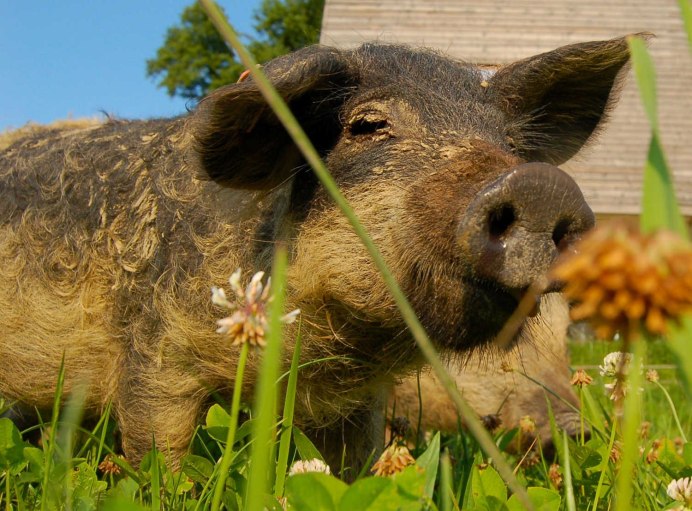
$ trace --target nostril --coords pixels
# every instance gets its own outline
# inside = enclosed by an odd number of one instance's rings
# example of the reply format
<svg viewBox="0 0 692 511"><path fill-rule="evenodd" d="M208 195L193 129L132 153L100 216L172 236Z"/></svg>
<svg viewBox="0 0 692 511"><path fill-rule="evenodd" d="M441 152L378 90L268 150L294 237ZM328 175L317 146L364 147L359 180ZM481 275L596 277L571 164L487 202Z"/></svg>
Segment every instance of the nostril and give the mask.
<svg viewBox="0 0 692 511"><path fill-rule="evenodd" d="M571 222L567 219L561 219L556 225L553 231L552 235L552 239L559 252L561 252L567 247L568 243L568 235Z"/></svg>
<svg viewBox="0 0 692 511"><path fill-rule="evenodd" d="M491 238L499 238L509 230L516 220L516 214L513 206L509 204L504 204L491 210L488 216L488 231Z"/></svg>

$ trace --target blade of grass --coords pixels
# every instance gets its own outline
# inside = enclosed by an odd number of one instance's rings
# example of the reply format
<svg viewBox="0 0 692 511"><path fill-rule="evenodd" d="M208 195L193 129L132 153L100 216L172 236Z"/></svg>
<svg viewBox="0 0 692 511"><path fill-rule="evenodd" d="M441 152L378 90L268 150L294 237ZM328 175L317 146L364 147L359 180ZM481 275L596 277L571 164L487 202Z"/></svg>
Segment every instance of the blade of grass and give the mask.
<svg viewBox="0 0 692 511"><path fill-rule="evenodd" d="M80 448L75 457L79 458L84 456L87 450L96 437L96 432L101 430L99 438L98 436L97 452L93 461L98 465L105 443L105 437L107 433L107 428L110 416L110 412L112 407L112 402L109 401L107 404L98 421L94 426L92 431L90 431L89 436Z"/></svg>
<svg viewBox="0 0 692 511"><path fill-rule="evenodd" d="M162 509L161 504L161 472L159 462L159 453L156 444L155 438L152 434L152 449L151 453L152 457L151 466L151 507L152 511L159 511Z"/></svg>
<svg viewBox="0 0 692 511"><path fill-rule="evenodd" d="M660 229L670 229L685 239L689 238L687 228L676 198L670 170L661 145L659 135L654 131L651 140L648 155L644 170L642 200L641 228L643 232L650 232Z"/></svg>
<svg viewBox="0 0 692 511"><path fill-rule="evenodd" d="M652 128L652 137L644 173L642 201L641 228L645 232L663 228L673 230L685 239L689 239L689 232L676 199L672 177L662 146L658 121L655 75L653 63L643 40L636 38L629 38L629 43L633 66L643 103ZM692 316L683 317L682 328L672 324L669 344L676 355L684 377L684 383L688 396L692 391L692 352L689 348L689 339L692 334ZM692 9L689 0L679 0L684 24L692 48Z"/></svg>
<svg viewBox="0 0 692 511"><path fill-rule="evenodd" d="M680 325L670 324L671 330L668 337L668 344L675 355L681 371L683 386L688 396L692 397L692 349L690 349L690 341L692 338L692 315L688 315L683 317Z"/></svg>
<svg viewBox="0 0 692 511"><path fill-rule="evenodd" d="M688 38L688 42L692 51L692 3L688 0L678 0L685 29Z"/></svg>
<svg viewBox="0 0 692 511"><path fill-rule="evenodd" d="M422 435L420 435L421 428L422 424L423 410L423 404L421 384L421 371L422 370L418 369L416 375L416 380L418 404L418 413L416 425L416 439L415 450L418 451Z"/></svg>
<svg viewBox="0 0 692 511"><path fill-rule="evenodd" d="M88 383L82 383L75 385L67 401L64 412L64 419L61 423L61 427L58 436L59 453L65 466L65 472L66 476L63 480L63 497L65 500L65 510L70 511L72 508L72 493L71 480L73 444L75 432L81 420L88 389Z"/></svg>
<svg viewBox="0 0 692 511"><path fill-rule="evenodd" d="M268 492L268 474L274 474L275 470L270 470L270 459L272 455L275 431L276 405L276 383L280 371L282 347L282 325L281 318L283 314L287 257L285 248L279 247L276 251L272 274L273 298L269 310L269 329L267 333L267 342L260 368L255 397L255 411L253 415L256 419L254 431L246 504L247 511L261 511L265 505L265 496Z"/></svg>
<svg viewBox="0 0 692 511"><path fill-rule="evenodd" d="M370 453L355 480L359 480L367 475L377 452L373 449ZM344 468L342 461L341 472L339 473L343 473Z"/></svg>
<svg viewBox="0 0 692 511"><path fill-rule="evenodd" d="M674 403L669 393L666 388L657 381L652 382L663 392L666 399L668 403L675 422L681 437L684 443L687 443L688 441L683 428L680 422L678 414Z"/></svg>
<svg viewBox="0 0 692 511"><path fill-rule="evenodd" d="M99 440L97 452L95 460L96 465L99 464L105 443L105 438L107 433L110 417L112 406L112 401L108 401L107 405L99 420L99 424L97 424L97 429L100 423L101 429L101 434ZM94 432L97 430L95 427Z"/></svg>
<svg viewBox="0 0 692 511"><path fill-rule="evenodd" d="M632 65L638 86L641 99L653 132L659 132L657 101L655 72L653 62L647 49L645 40L642 37L632 36L628 38L628 42Z"/></svg>
<svg viewBox="0 0 692 511"><path fill-rule="evenodd" d="M236 369L236 375L234 383L230 419L226 442L219 469L218 477L215 484L211 509L216 511L220 508L222 497L233 456L233 445L235 441L235 436L240 408L241 395L243 386L244 372L247 360L249 347L249 343L243 343L240 352L238 363Z"/></svg>
<svg viewBox="0 0 692 511"><path fill-rule="evenodd" d="M358 219L331 176L305 133L297 122L286 104L273 87L254 59L240 41L232 28L213 0L199 0L220 34L235 51L252 76L258 88L299 149L310 165L325 189L346 217L366 248L394 299L402 316L418 346L465 421L469 430L474 436L488 456L492 457L498 471L524 507L528 510L534 509L526 491L513 474L512 470L475 414L458 391L454 381L445 368L412 308L386 264L382 255Z"/></svg>
<svg viewBox="0 0 692 511"><path fill-rule="evenodd" d="M585 406L580 413L584 414L590 426L592 435L597 435L605 441L608 437L608 435L604 428L604 424L606 423L606 419L601 408L591 393L589 385L581 388Z"/></svg>
<svg viewBox="0 0 692 511"><path fill-rule="evenodd" d="M687 228L675 195L671 173L662 148L657 105L656 78L653 62L643 39L638 37L629 37L628 41L632 63L644 108L651 126L652 134L647 160L644 171L642 201L641 228L645 232L663 228L673 230L688 240Z"/></svg>
<svg viewBox="0 0 692 511"><path fill-rule="evenodd" d="M652 128L652 138L644 174L642 202L641 227L644 232L659 228L666 228L674 231L689 240L689 233L675 196L670 170L661 145L657 114L656 99L655 71L649 54L643 41L637 38L630 38L629 43L633 65L643 103ZM688 395L692 393L692 352L688 348L688 341L692 333L692 316L687 316L682 320L683 328L672 325L672 332L669 337L670 346L676 354L685 379L684 383ZM689 0L678 0L689 42L692 49L692 9Z"/></svg>
<svg viewBox="0 0 692 511"><path fill-rule="evenodd" d="M598 503L600 499L602 489L605 478L606 471L609 465L609 458L608 454L612 452L615 440L617 428L614 421L611 426L611 431L606 456L601 461L599 470L600 472L592 507L592 511L596 511L598 508Z"/></svg>
<svg viewBox="0 0 692 511"><path fill-rule="evenodd" d="M583 447L585 443L584 412L582 411L585 409L584 402L584 395L581 384L578 389L580 404L580 410L581 410L579 414L580 418L580 445Z"/></svg>
<svg viewBox="0 0 692 511"><path fill-rule="evenodd" d="M564 462L564 474L565 498L567 509L569 511L576 511L576 505L573 484L572 484L571 461L567 433L564 429L562 432L562 446L564 454L563 464Z"/></svg>
<svg viewBox="0 0 692 511"><path fill-rule="evenodd" d="M9 469L5 475L5 507L6 511L12 511L11 495L10 476ZM0 501L2 498L2 494L0 494Z"/></svg>
<svg viewBox="0 0 692 511"><path fill-rule="evenodd" d="M629 373L628 383L629 391L625 397L624 408L624 414L622 418L622 446L620 464L615 484L616 492L616 511L627 511L632 509L633 485L634 481L632 476L635 464L635 459L639 452L637 439L638 435L638 429L641 423L641 400L639 391L642 381L642 375L639 367L644 358L646 351L646 343L641 340L633 343L634 355L631 365L632 369Z"/></svg>
<svg viewBox="0 0 692 511"><path fill-rule="evenodd" d="M294 410L298 371L301 347L300 324L298 327L298 334L296 338L284 403L284 407L282 427L279 444L279 451L276 471L275 496L279 497L283 496L285 479L287 470L290 443L292 436Z"/></svg>
<svg viewBox="0 0 692 511"><path fill-rule="evenodd" d="M41 511L45 510L48 503L48 488L50 479L55 443L56 432L60 410L60 405L62 397L65 377L65 355L63 352L58 376L54 398L50 427L49 439L45 456L44 477L42 487L43 493L41 501Z"/></svg>
<svg viewBox="0 0 692 511"><path fill-rule="evenodd" d="M454 493L452 487L452 472L450 459L448 450L446 448L445 450L440 458L440 491L439 493L441 502L440 503L440 511L451 511L453 506L453 501Z"/></svg>

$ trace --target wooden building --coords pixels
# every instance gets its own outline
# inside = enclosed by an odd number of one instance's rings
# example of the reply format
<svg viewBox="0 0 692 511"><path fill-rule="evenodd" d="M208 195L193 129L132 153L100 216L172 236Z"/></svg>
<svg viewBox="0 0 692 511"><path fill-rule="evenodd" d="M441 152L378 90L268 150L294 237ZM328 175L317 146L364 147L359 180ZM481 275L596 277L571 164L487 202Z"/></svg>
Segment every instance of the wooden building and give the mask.
<svg viewBox="0 0 692 511"><path fill-rule="evenodd" d="M635 32L653 32L656 36L649 45L657 72L659 111L663 143L669 163L673 171L677 194L684 214L692 220L692 58L676 0L582 0L578 2L555 0L327 0L323 21L321 43L339 47L353 47L365 41L399 42L439 49L453 57L480 64L501 65L570 43L607 39ZM631 71L618 104L606 129L600 137L562 167L575 177L595 212L602 216L638 214L640 207L642 173L650 138L650 129L640 101L636 84Z"/></svg>

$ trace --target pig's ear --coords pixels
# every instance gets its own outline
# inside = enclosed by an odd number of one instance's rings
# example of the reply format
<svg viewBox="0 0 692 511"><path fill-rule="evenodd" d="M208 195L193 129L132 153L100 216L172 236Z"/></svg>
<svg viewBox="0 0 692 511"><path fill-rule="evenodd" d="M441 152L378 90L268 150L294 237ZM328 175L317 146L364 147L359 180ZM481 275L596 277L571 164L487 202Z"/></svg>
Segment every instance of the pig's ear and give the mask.
<svg viewBox="0 0 692 511"><path fill-rule="evenodd" d="M488 92L510 117L518 121L508 135L521 156L530 161L543 161L558 165L575 155L591 136L606 115L618 88L618 78L629 59L627 39L623 37L612 40L582 43L567 46L517 62L500 69L489 82Z"/></svg>
<svg viewBox="0 0 692 511"><path fill-rule="evenodd" d="M252 78L215 90L199 104L192 119L196 150L203 170L210 178L227 186L249 189L266 189L287 179L295 168L302 164L302 158L285 130L262 96ZM273 60L263 66L263 70L291 109L319 151L325 152L334 144L341 129L339 121L339 109L356 79L343 52L331 48L315 45Z"/></svg>

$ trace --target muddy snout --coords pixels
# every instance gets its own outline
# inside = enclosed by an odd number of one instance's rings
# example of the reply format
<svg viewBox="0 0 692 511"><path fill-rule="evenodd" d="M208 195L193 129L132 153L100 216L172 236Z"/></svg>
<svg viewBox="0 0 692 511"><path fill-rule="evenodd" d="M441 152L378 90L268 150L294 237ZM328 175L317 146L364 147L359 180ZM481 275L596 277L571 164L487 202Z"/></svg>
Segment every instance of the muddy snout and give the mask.
<svg viewBox="0 0 692 511"><path fill-rule="evenodd" d="M470 204L459 225L457 233L460 249L471 265L471 271L476 277L493 282L510 291L522 291L545 274L556 257L594 225L594 216L577 185L569 175L553 165L535 162L519 165L481 190L475 200Z"/></svg>

